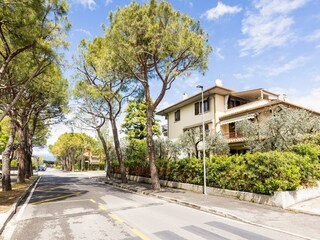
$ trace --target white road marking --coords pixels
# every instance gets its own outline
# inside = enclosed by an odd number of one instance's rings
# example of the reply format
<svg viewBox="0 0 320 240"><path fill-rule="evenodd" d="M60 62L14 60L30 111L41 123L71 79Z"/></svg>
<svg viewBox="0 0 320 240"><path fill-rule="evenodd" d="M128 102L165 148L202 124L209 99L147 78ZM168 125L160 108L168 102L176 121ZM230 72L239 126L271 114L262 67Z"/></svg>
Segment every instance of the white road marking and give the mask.
<svg viewBox="0 0 320 240"><path fill-rule="evenodd" d="M25 210L25 209L30 201L31 198L41 178L41 175L39 178L33 187L33 188L30 193L27 199L21 208L19 212L16 217L15 222L16 223L19 221L20 221L22 215ZM7 228L4 229L4 240L7 239L11 239L12 236L15 229L15 225L17 224L13 224L12 225L8 224Z"/></svg>

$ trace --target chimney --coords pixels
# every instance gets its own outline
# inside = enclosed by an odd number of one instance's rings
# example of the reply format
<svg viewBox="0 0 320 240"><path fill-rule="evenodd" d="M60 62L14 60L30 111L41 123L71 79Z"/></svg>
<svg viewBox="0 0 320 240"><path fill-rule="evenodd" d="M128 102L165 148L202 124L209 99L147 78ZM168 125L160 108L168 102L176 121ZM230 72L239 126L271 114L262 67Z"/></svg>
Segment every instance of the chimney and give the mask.
<svg viewBox="0 0 320 240"><path fill-rule="evenodd" d="M188 94L187 93L183 93L182 100L184 100L188 98Z"/></svg>
<svg viewBox="0 0 320 240"><path fill-rule="evenodd" d="M283 101L286 101L287 99L287 95L285 94L283 94Z"/></svg>
<svg viewBox="0 0 320 240"><path fill-rule="evenodd" d="M223 80L217 79L215 81L215 85L218 86L222 87L223 86L222 81Z"/></svg>

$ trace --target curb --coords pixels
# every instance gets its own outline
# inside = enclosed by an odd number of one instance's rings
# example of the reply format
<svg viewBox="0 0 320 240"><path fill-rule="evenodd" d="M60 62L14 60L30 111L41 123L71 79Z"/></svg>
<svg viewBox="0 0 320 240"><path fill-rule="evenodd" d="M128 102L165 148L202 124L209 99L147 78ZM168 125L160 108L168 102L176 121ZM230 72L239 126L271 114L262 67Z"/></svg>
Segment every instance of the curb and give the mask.
<svg viewBox="0 0 320 240"><path fill-rule="evenodd" d="M25 191L15 202L9 210L4 214L5 216L5 220L2 224L1 228L0 229L0 234L2 234L2 233L5 228L7 224L12 218L16 212L19 205L26 196L30 191L35 184L39 181L41 177L39 176L37 176L37 177L33 182Z"/></svg>
<svg viewBox="0 0 320 240"><path fill-rule="evenodd" d="M163 196L153 193L148 192L144 190L140 191L137 189L130 188L129 186L125 186L125 185L112 182L109 182L105 181L105 184L111 185L134 193L155 197L159 199L161 199L181 205L202 211L216 215L245 223L275 231L287 234L292 236L297 237L308 240L316 240L316 239L289 232L284 230L279 229L261 224L250 221L235 215L212 208L206 207L192 203L173 198Z"/></svg>

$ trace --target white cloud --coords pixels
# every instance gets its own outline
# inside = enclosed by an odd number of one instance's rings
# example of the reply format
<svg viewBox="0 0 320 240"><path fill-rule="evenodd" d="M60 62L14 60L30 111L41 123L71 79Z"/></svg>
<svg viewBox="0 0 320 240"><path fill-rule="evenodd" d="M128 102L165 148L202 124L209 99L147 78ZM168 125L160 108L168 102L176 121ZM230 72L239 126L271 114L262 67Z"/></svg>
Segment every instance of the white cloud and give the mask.
<svg viewBox="0 0 320 240"><path fill-rule="evenodd" d="M278 66L274 67L268 69L268 75L271 76L277 76L285 72L287 72L291 70L299 67L304 65L307 59L306 57L302 57L302 56L288 62L288 63L283 64L282 66Z"/></svg>
<svg viewBox="0 0 320 240"><path fill-rule="evenodd" d="M105 4L106 6L112 3L114 1L110 0L106 0Z"/></svg>
<svg viewBox="0 0 320 240"><path fill-rule="evenodd" d="M232 75L237 79L242 80L243 80L247 79L253 76L251 75L253 74L247 73L236 73Z"/></svg>
<svg viewBox="0 0 320 240"><path fill-rule="evenodd" d="M318 49L320 48L320 44L315 47Z"/></svg>
<svg viewBox="0 0 320 240"><path fill-rule="evenodd" d="M202 16L203 18L203 16L207 18L207 20L216 20L224 15L229 14L235 14L240 12L243 9L237 6L230 6L226 5L221 2L218 2L217 6L214 8L212 8L205 12Z"/></svg>
<svg viewBox="0 0 320 240"><path fill-rule="evenodd" d="M269 48L283 46L295 37L291 30L292 25L294 24L294 20L292 17L288 16L292 11L301 7L308 1L306 0L260 0L254 2L255 12L248 12L246 18L243 19L242 24L242 33L248 37L240 40L239 44L241 48L240 52L240 56L245 56L250 54L257 55Z"/></svg>
<svg viewBox="0 0 320 240"><path fill-rule="evenodd" d="M294 10L295 10L305 5L308 0L261 0L256 2L256 7L261 10L261 14L266 15L270 15L270 16L278 13L281 14L287 14Z"/></svg>
<svg viewBox="0 0 320 240"><path fill-rule="evenodd" d="M184 92L185 93L189 96L196 93L199 90L195 87L198 85L203 83L200 82L200 75L196 74L192 74L192 75L185 78L180 78L176 79L172 86L172 90L173 95L171 95L171 92L171 91L167 93L170 94L170 95L167 96L166 100L171 103L171 99L167 98L170 96L174 99L175 99L173 103L178 101L182 100L183 96Z"/></svg>
<svg viewBox="0 0 320 240"><path fill-rule="evenodd" d="M246 80L252 78L253 76L257 77L258 73L262 72L261 71L261 67L257 65L255 66L253 66L245 68L243 73L237 73L233 74L233 78L234 77L237 79L242 80Z"/></svg>
<svg viewBox="0 0 320 240"><path fill-rule="evenodd" d="M226 58L222 55L221 50L221 48L214 48L213 50L214 54L220 59L223 60Z"/></svg>
<svg viewBox="0 0 320 240"><path fill-rule="evenodd" d="M84 29L75 29L74 32L78 32L83 33L89 36L92 36L91 32L88 31Z"/></svg>
<svg viewBox="0 0 320 240"><path fill-rule="evenodd" d="M320 112L320 104L319 106L320 98L320 88L316 88L318 89L313 89L309 94L303 97L297 98L294 102L300 105Z"/></svg>
<svg viewBox="0 0 320 240"><path fill-rule="evenodd" d="M284 94L288 97L290 98L295 95L296 95L298 91L296 90L298 89L292 88L286 88L276 87L272 87L274 88L269 88L266 90L270 90L268 91L279 94L283 96Z"/></svg>
<svg viewBox="0 0 320 240"><path fill-rule="evenodd" d="M189 2L189 5L192 9L193 5L193 2Z"/></svg>
<svg viewBox="0 0 320 240"><path fill-rule="evenodd" d="M73 3L78 4L80 4L84 6L85 7L89 8L90 10L94 10L96 5L96 4L95 0L73 0Z"/></svg>
<svg viewBox="0 0 320 240"><path fill-rule="evenodd" d="M310 79L315 82L320 82L320 73L316 74L315 75L313 78Z"/></svg>
<svg viewBox="0 0 320 240"><path fill-rule="evenodd" d="M320 29L319 29L315 31L311 34L305 37L305 40L309 42L313 42L319 40L320 40Z"/></svg>

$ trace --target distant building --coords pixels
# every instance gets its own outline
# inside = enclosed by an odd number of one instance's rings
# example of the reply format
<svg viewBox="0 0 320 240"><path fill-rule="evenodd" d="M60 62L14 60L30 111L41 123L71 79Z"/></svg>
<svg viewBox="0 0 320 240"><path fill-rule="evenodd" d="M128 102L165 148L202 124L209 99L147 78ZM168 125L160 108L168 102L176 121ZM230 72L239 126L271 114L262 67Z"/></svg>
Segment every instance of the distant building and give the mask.
<svg viewBox="0 0 320 240"><path fill-rule="evenodd" d="M95 155L91 155L93 154L89 151L87 151L83 153L83 155L86 159L90 165L99 165L100 161L99 157Z"/></svg>

